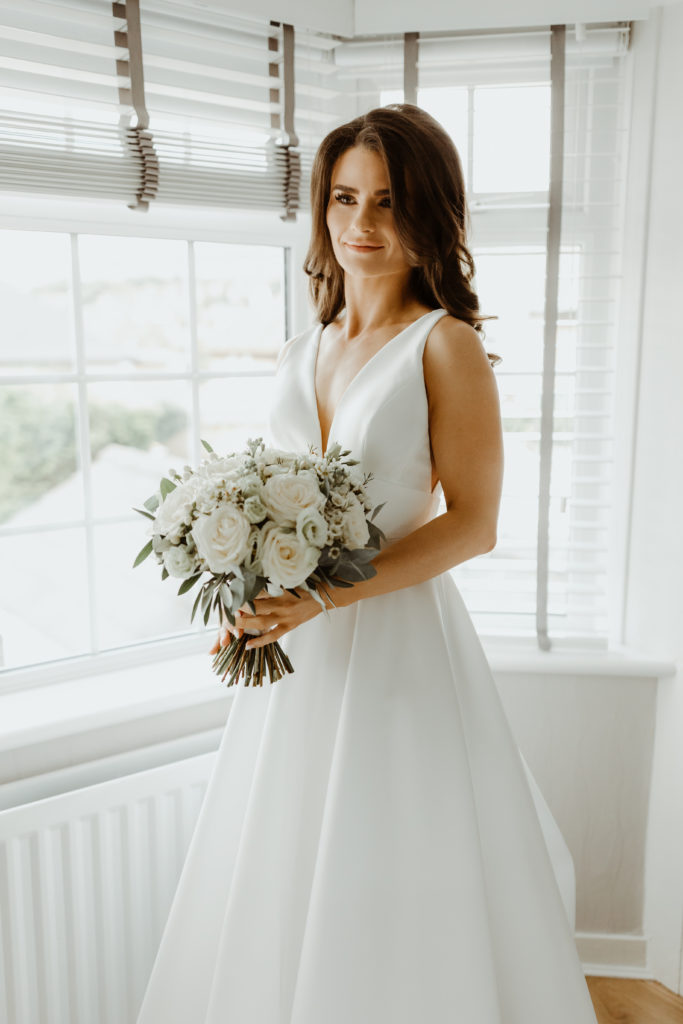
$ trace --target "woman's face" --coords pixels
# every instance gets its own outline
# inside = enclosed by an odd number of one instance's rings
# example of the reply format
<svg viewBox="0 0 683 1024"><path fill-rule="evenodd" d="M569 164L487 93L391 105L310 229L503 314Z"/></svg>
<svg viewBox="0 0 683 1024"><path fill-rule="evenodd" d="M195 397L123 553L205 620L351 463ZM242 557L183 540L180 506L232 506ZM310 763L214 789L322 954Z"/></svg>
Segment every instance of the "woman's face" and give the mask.
<svg viewBox="0 0 683 1024"><path fill-rule="evenodd" d="M373 276L407 272L409 266L395 230L388 175L383 161L378 153L361 146L354 146L343 153L333 166L326 221L336 259L346 273L363 276Z"/></svg>

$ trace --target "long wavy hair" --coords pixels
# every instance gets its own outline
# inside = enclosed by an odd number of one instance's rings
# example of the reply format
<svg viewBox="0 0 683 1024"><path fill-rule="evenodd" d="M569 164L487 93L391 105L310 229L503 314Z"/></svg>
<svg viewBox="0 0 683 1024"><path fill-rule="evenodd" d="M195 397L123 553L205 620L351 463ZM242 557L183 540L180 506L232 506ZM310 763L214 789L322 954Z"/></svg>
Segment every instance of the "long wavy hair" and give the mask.
<svg viewBox="0 0 683 1024"><path fill-rule="evenodd" d="M475 265L467 243L471 225L461 161L455 145L445 129L428 113L416 105L404 103L375 108L334 129L325 136L317 150L311 171L311 201L312 227L310 243L303 267L309 278L309 292L319 320L324 326L333 321L345 306L344 273L335 256L326 222L333 167L340 156L351 147L362 146L379 154L384 160L390 183L391 201L396 231L411 269L410 285L417 300L432 308L444 308L452 315L470 324L485 338L482 321L498 317L480 313L478 297L471 283L475 273ZM498 354L486 352L492 366L503 360Z"/></svg>

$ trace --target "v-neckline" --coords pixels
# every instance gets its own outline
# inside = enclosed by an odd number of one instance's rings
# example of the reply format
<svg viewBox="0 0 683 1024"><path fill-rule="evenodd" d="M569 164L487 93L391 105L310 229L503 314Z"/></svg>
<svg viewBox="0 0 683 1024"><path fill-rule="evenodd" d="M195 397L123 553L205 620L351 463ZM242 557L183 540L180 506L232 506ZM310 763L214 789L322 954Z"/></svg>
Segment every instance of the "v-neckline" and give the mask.
<svg viewBox="0 0 683 1024"><path fill-rule="evenodd" d="M319 324L317 330L317 336L313 345L312 368L312 390L314 411L318 432L322 457L324 457L327 451L338 411L352 386L374 360L395 340L422 320L436 312L441 311L442 306L423 314L385 342L361 367L351 379L342 392L334 410L330 423L325 450L323 451L323 442L316 385L316 378L317 364L321 338L325 325Z"/></svg>

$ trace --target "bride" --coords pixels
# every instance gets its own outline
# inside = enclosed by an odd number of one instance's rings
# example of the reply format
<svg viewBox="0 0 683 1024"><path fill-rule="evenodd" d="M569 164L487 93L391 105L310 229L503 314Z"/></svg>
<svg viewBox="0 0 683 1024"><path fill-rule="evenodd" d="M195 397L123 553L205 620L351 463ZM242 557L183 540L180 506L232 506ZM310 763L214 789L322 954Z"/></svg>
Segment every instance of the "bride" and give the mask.
<svg viewBox="0 0 683 1024"><path fill-rule="evenodd" d="M333 588L326 612L308 592L260 597L240 611L234 632L248 631L254 648L280 639L296 670L270 686L237 688L143 1002L137 1024L596 1024L573 938L574 876L570 853L511 733L488 662L449 569L495 548L503 471L503 444L494 355L485 351L466 230L468 217L461 163L455 146L438 122L415 105L398 104L373 110L329 132L317 151L311 178L312 237L305 264L317 322L285 343L278 361L268 439L281 448L326 450L339 441L373 477L367 488L387 542L373 560L377 575L348 587ZM211 654L229 640L230 623L225 623Z"/></svg>

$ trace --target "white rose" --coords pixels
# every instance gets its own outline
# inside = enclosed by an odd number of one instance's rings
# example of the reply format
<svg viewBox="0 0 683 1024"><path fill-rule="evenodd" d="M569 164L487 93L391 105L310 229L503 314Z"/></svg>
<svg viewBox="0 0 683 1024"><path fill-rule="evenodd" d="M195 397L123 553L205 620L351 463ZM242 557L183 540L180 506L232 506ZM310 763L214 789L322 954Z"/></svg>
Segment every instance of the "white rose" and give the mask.
<svg viewBox="0 0 683 1024"><path fill-rule="evenodd" d="M244 501L244 513L251 523L258 523L265 519L267 515L267 510L258 495L251 495Z"/></svg>
<svg viewBox="0 0 683 1024"><path fill-rule="evenodd" d="M194 503L194 488L188 484L179 484L168 494L158 508L153 527L153 532L165 536L170 535L177 539L183 525L190 525L192 521L192 507Z"/></svg>
<svg viewBox="0 0 683 1024"><path fill-rule="evenodd" d="M297 536L302 540L318 548L322 548L326 544L328 536L328 527L324 517L318 509L302 509L297 518L296 527Z"/></svg>
<svg viewBox="0 0 683 1024"><path fill-rule="evenodd" d="M233 479L241 475L243 471L243 461L241 457L234 455L211 460L205 463L205 474L209 476L229 479Z"/></svg>
<svg viewBox="0 0 683 1024"><path fill-rule="evenodd" d="M263 530L263 547L261 561L264 574L275 584L287 588L296 588L316 569L320 554L319 550L298 537L295 531L281 527L273 523L267 523Z"/></svg>
<svg viewBox="0 0 683 1024"><path fill-rule="evenodd" d="M365 547L369 538L369 531L363 507L354 495L350 494L348 498L348 505L343 517L343 544L349 548L353 549Z"/></svg>
<svg viewBox="0 0 683 1024"><path fill-rule="evenodd" d="M276 523L282 526L294 527L301 509L319 509L324 502L316 475L309 470L297 474L289 473L271 476L264 485L262 498Z"/></svg>
<svg viewBox="0 0 683 1024"><path fill-rule="evenodd" d="M164 565L170 576L181 578L188 578L197 571L196 558L195 554L189 552L185 545L176 545L164 551L162 556Z"/></svg>
<svg viewBox="0 0 683 1024"><path fill-rule="evenodd" d="M249 519L238 509L231 505L217 508L208 515L200 517L193 525L192 534L200 555L205 561L212 573L229 572L235 565L240 565L247 552L250 529Z"/></svg>

